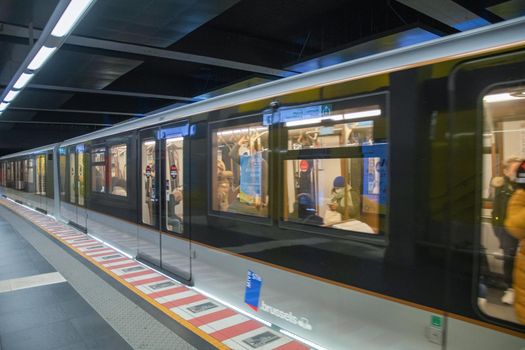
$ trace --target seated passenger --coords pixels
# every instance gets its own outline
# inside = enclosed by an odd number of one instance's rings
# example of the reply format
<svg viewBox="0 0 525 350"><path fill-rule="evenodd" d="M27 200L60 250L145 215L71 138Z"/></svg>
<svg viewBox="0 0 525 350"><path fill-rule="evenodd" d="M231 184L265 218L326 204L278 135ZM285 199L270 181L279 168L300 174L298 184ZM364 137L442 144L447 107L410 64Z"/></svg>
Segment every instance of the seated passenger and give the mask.
<svg viewBox="0 0 525 350"><path fill-rule="evenodd" d="M230 204L235 198L235 191L232 187L233 172L224 170L219 172L218 176L217 199L217 207L219 211L228 211Z"/></svg>
<svg viewBox="0 0 525 350"><path fill-rule="evenodd" d="M323 225L323 218L318 215L315 207L315 203L312 198L310 194L305 193L301 193L297 196L297 200L294 204L294 211L290 215L290 219L296 221L306 224L316 225L318 226Z"/></svg>
<svg viewBox="0 0 525 350"><path fill-rule="evenodd" d="M113 177L111 182L112 186L112 192L110 192L114 195L123 196L127 196L126 184L126 180L117 177Z"/></svg>
<svg viewBox="0 0 525 350"><path fill-rule="evenodd" d="M336 176L333 181L333 188L330 195L330 200L328 204L328 210L336 212L341 215L341 220L346 220L350 218L354 218L358 217L359 213L359 209L358 205L359 201L359 196L352 188L349 184L346 184L346 179L342 176ZM330 215L327 210L325 216Z"/></svg>
<svg viewBox="0 0 525 350"><path fill-rule="evenodd" d="M176 206L182 202L183 198L183 193L181 189L176 189L169 194L168 211L168 216L167 220L168 225L172 226L174 231L181 232L182 218L176 214Z"/></svg>

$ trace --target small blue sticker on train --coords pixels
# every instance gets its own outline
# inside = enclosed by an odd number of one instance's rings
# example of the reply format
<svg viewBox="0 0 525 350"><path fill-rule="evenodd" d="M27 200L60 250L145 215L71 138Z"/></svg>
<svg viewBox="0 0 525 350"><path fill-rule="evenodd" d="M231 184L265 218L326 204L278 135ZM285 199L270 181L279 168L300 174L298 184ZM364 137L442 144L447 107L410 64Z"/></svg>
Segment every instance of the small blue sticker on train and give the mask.
<svg viewBox="0 0 525 350"><path fill-rule="evenodd" d="M262 284L262 278L258 275L252 271L248 270L246 283L245 296L245 303L253 309L253 310L258 311L259 304L260 300L260 295Z"/></svg>

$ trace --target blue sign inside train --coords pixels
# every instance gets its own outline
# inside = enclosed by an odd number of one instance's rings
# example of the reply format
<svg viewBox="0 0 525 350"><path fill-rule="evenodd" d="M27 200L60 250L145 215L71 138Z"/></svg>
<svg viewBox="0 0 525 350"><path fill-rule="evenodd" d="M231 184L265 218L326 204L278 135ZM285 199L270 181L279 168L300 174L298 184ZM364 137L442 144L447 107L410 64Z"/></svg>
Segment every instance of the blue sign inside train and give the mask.
<svg viewBox="0 0 525 350"><path fill-rule="evenodd" d="M267 112L263 114L263 125L267 125L292 121L309 119L313 118L317 118L330 115L333 107L329 104L321 104L323 105L318 105L302 107L283 109L273 113Z"/></svg>
<svg viewBox="0 0 525 350"><path fill-rule="evenodd" d="M246 283L245 296L245 303L254 310L258 311L260 300L260 295L262 284L262 278L251 270L248 270Z"/></svg>

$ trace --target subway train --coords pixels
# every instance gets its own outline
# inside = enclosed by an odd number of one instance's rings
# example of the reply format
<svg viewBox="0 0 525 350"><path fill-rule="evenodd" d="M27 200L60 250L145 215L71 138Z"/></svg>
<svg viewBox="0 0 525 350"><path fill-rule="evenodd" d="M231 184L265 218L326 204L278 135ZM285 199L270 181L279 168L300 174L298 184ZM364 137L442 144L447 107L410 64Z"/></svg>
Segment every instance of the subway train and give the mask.
<svg viewBox="0 0 525 350"><path fill-rule="evenodd" d="M514 306L512 272L514 256L502 248L502 233L494 222L494 206L498 184L506 178L509 164L525 157L525 18L521 18L427 42L362 58L164 111L72 139L0 158L0 190L3 196L53 216L107 242L139 260L240 309L325 349L525 349L525 328Z"/></svg>

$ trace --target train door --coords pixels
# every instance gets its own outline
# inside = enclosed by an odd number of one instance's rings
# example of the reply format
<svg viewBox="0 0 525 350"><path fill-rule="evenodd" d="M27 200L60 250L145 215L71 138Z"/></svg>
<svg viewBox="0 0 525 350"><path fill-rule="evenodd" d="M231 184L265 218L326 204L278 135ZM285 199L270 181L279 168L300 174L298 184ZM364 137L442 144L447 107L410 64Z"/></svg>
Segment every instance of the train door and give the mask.
<svg viewBox="0 0 525 350"><path fill-rule="evenodd" d="M181 280L188 283L191 278L190 249L190 243L188 229L184 219L184 204L186 197L183 187L184 179L184 137L187 133L188 124L179 124L153 128L140 131L139 139L140 155L140 204L138 238L138 257L162 268L174 274Z"/></svg>
<svg viewBox="0 0 525 350"><path fill-rule="evenodd" d="M447 321L447 349L460 349L473 346L470 339L477 339L476 344L483 344L487 347L522 348L525 343L523 339L505 334L524 332L525 314L520 306L519 294L524 299L522 281L513 274L515 260L520 253L519 242L507 219L521 208L510 204L525 186L516 177L516 173L525 157L525 51L470 61L459 65L450 79L451 116L449 120L450 157L448 182L450 223L449 250L448 307L454 312L477 315L490 326L495 325L506 332L488 335L485 329L477 328L453 318Z"/></svg>
<svg viewBox="0 0 525 350"><path fill-rule="evenodd" d="M188 141L185 137L188 133L188 123L178 123L164 126L158 131L158 140L160 148L160 160L157 169L161 186L160 200L161 256L161 267L166 270L172 272L185 282L189 283L191 279L191 260L190 256L191 244L188 225L185 224L185 204L188 200L188 190L183 186L187 177L185 164L187 160L184 156L185 145Z"/></svg>
<svg viewBox="0 0 525 350"><path fill-rule="evenodd" d="M137 257L160 267L161 263L160 215L159 206L159 180L157 168L159 167L159 143L156 136L158 127L139 131L139 175L140 179L139 184L139 219L137 243Z"/></svg>

